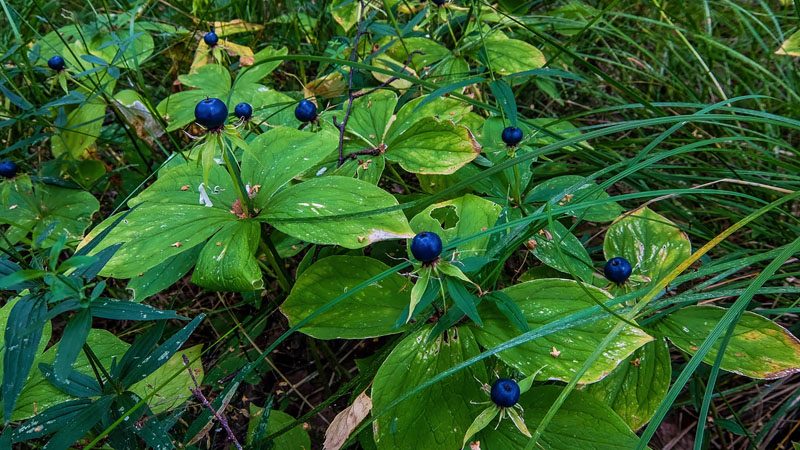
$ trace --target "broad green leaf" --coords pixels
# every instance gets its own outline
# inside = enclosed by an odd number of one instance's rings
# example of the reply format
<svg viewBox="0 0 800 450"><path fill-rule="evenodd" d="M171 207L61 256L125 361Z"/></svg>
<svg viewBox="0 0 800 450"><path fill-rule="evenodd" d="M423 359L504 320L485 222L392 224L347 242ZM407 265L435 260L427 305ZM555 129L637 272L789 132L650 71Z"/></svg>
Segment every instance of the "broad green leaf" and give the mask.
<svg viewBox="0 0 800 450"><path fill-rule="evenodd" d="M639 439L616 414L613 410L589 394L579 391L572 391L545 430L539 441L543 448L550 450L574 450L578 449L609 450L633 449ZM533 388L521 397L519 404L523 407L525 423L529 429L535 429L561 392L561 386L541 386ZM529 441L510 420L503 420L495 431L492 427L487 427L474 440L481 440L481 450L503 450L524 448Z"/></svg>
<svg viewBox="0 0 800 450"><path fill-rule="evenodd" d="M88 406L57 429L54 435L50 437L44 447L41 448L44 450L67 450L73 444L89 432L89 430L105 416L112 404L115 397L112 395L106 395L95 400Z"/></svg>
<svg viewBox="0 0 800 450"><path fill-rule="evenodd" d="M534 256L545 264L564 273L569 273L573 274L583 281L588 283L592 281L594 271L592 262L588 252L577 237L570 233L566 227L557 221L553 221L553 227L546 226L532 237L536 245L534 251Z"/></svg>
<svg viewBox="0 0 800 450"><path fill-rule="evenodd" d="M260 289L264 286L261 271L254 256L261 234L259 223L251 221L237 221L227 223L207 242L200 253L192 278L192 282L207 289L215 291L229 291L242 292Z"/></svg>
<svg viewBox="0 0 800 450"><path fill-rule="evenodd" d="M787 39L775 53L779 55L783 55L800 56L800 30L798 30Z"/></svg>
<svg viewBox="0 0 800 450"><path fill-rule="evenodd" d="M414 123L410 128L387 143L385 156L388 160L399 163L405 170L415 173L434 174L451 174L477 157L481 150L480 146L469 129L462 125L457 125L452 121L446 118L438 119L434 117L428 117Z"/></svg>
<svg viewBox="0 0 800 450"><path fill-rule="evenodd" d="M480 386L488 377L483 362L479 361L468 368L445 378L427 389L405 400L377 419L374 425L375 440L378 449L435 450L460 448L466 431L483 407L471 403L488 400ZM429 344L424 342L432 327L426 326L402 340L391 353L376 374L372 388L373 411L382 411L395 399L409 390L461 362L480 353L478 346L468 327L452 328Z"/></svg>
<svg viewBox="0 0 800 450"><path fill-rule="evenodd" d="M201 251L204 246L199 244L190 250L180 253L165 260L161 263L146 271L130 279L126 287L131 294L131 300L138 302L165 289L187 274L190 269L194 266Z"/></svg>
<svg viewBox="0 0 800 450"><path fill-rule="evenodd" d="M331 10L331 14L336 22L341 26L345 33L349 31L358 21L359 15L359 3L348 0L333 0L330 6Z"/></svg>
<svg viewBox="0 0 800 450"><path fill-rule="evenodd" d="M285 56L289 50L285 47L278 49L269 46L254 54L254 64L250 66L245 66L240 69L234 84L237 88L241 84L257 83L278 67L282 61L276 60L264 63L262 61L268 58L278 56Z"/></svg>
<svg viewBox="0 0 800 450"><path fill-rule="evenodd" d="M88 147L95 142L99 135L105 117L106 109L105 103L99 97L79 106L68 114L66 124L52 139L52 152L55 157L66 156L72 158L80 158Z"/></svg>
<svg viewBox="0 0 800 450"><path fill-rule="evenodd" d="M469 65L465 59L460 57L451 57L443 60L432 69L430 76L433 82L440 84L453 83L462 80L470 75L470 70Z"/></svg>
<svg viewBox="0 0 800 450"><path fill-rule="evenodd" d="M197 103L207 97L213 97L220 98L223 102L227 102L227 94L231 87L231 78L227 69L221 65L211 64L197 68L196 73L179 76L180 82L187 86L197 88L173 94L161 101L157 106L157 111L166 119L168 124L167 131L172 131L180 128L194 121L194 109Z"/></svg>
<svg viewBox="0 0 800 450"><path fill-rule="evenodd" d="M335 149L338 142L338 136L324 131L317 133L309 133L286 127L280 127L257 136L250 144L251 152L245 153L242 163L242 181L253 189L256 193L253 202L255 208L261 209L274 194L294 178L317 164Z"/></svg>
<svg viewBox="0 0 800 450"><path fill-rule="evenodd" d="M731 372L757 379L773 379L782 378L800 371L800 341L786 329L762 316L745 310L737 324L722 359L721 368ZM694 354L713 328L721 319L727 310L716 306L689 306L672 313L656 324L657 329L670 339L673 344L690 354ZM707 364L713 364L721 341L717 341L712 349L704 359Z"/></svg>
<svg viewBox="0 0 800 450"><path fill-rule="evenodd" d="M347 132L361 138L365 143L373 148L377 148L383 141L388 126L392 119L397 101L397 97L394 92L386 90L381 90L366 96L360 97L353 102L352 111L351 115L348 121Z"/></svg>
<svg viewBox="0 0 800 450"><path fill-rule="evenodd" d="M451 54L449 50L439 43L431 39L420 37L405 37L402 42L399 39L385 52L395 60L405 63L408 59L410 51L419 51L422 53L413 55L411 59L411 65L419 74L424 69L440 61L447 56Z"/></svg>
<svg viewBox="0 0 800 450"><path fill-rule="evenodd" d="M572 186L581 183L584 177L577 175L566 175L549 179L538 184L525 196L525 202L532 203L549 202L553 205L562 206L568 204L578 204L574 198L585 196L591 190L596 188L595 183L584 183L567 195L566 190ZM607 222L615 219L623 212L623 208L615 202L609 202L604 204L565 213L587 221L598 222ZM609 198L608 194L602 190L585 198L584 201Z"/></svg>
<svg viewBox="0 0 800 450"><path fill-rule="evenodd" d="M287 450L311 450L311 444L309 435L300 425L275 438L272 444L274 449ZM296 420L291 416L281 411L275 410L270 410L265 435L269 435L280 430L293 423ZM264 413L264 408L256 406L253 402L249 404L249 412L250 412L247 431L247 443L255 448L259 448L253 440L260 420L261 420Z"/></svg>
<svg viewBox="0 0 800 450"><path fill-rule="evenodd" d="M43 353L41 357L34 366L31 375L21 393L12 419L16 421L31 417L53 406L71 399L69 395L62 392L46 380L38 368L38 363L52 364L59 344L56 344ZM129 345L118 338L108 331L99 329L91 329L86 342L106 369L110 369L112 357L120 357L127 349ZM71 368L83 374L94 378L95 376L90 364L82 350Z"/></svg>
<svg viewBox="0 0 800 450"><path fill-rule="evenodd" d="M131 386L129 390L135 393L142 398L149 394L168 380L167 384L154 395L149 402L150 409L156 414L170 410L188 400L192 395L188 388L195 387L188 370L193 371L198 384L202 384L204 373L202 362L199 357L202 352L202 343L177 352L161 367L141 381ZM183 360L183 355L193 362L188 368ZM174 378L170 379L175 373L179 374Z"/></svg>
<svg viewBox="0 0 800 450"><path fill-rule="evenodd" d="M214 208L167 203L163 204L150 203L142 206L132 211L91 253L96 253L104 248L119 242L124 243L102 270L100 275L117 278L134 278L166 260L205 242L211 236L223 227L225 223L237 219L233 214ZM92 231L85 239L84 244L116 219L117 214L107 219Z"/></svg>
<svg viewBox="0 0 800 450"><path fill-rule="evenodd" d="M349 178L334 176L328 176L310 180L281 191L270 200L259 216L281 231L310 243L340 245L347 248L360 248L381 240L409 238L414 236L402 211L362 217L336 219L335 215L363 212L398 205L397 201L392 195L369 183ZM307 221L301 220L310 217L330 217L330 219ZM273 222L274 219L299 219L295 222Z"/></svg>
<svg viewBox="0 0 800 450"><path fill-rule="evenodd" d="M532 45L520 40L512 39L507 38L504 34L498 32L487 38L485 42L485 49L492 69L496 75L508 75L540 68L546 63L545 58L541 51Z"/></svg>
<svg viewBox="0 0 800 450"><path fill-rule="evenodd" d="M404 330L393 328L397 319L408 305L410 288L406 279L395 273L350 296L332 308L320 314L299 330L318 339L360 339L398 333ZM360 256L337 255L324 258L313 264L300 275L293 287L291 293L281 307L281 311L287 316L292 326L338 296L343 294L359 284L388 269L387 265L375 259Z"/></svg>
<svg viewBox="0 0 800 450"><path fill-rule="evenodd" d="M454 99L442 97L432 99L427 96L423 96L414 99L408 102L399 109L386 134L385 142L390 142L400 135L405 132L416 123L424 118L428 118L432 117L441 120L447 119L457 123L466 115L471 111L471 105L465 103Z"/></svg>
<svg viewBox="0 0 800 450"><path fill-rule="evenodd" d="M499 359L528 375L542 368L541 379L569 381L575 371L581 367L617 322L616 318L611 317L584 324L576 325L568 330L560 331L499 353ZM584 283L581 287L578 281L558 279L540 279L508 287L502 291L515 301L527 319L530 329L534 329L561 318L596 305L592 298L600 302L606 302L613 297L607 292ZM583 385L601 380L638 348L654 339L646 333L630 326L625 326L618 336L588 370L580 380ZM519 335L518 329L490 302L482 302L478 309L484 322L484 328L473 328L476 337L483 347L490 348L501 344Z"/></svg>
<svg viewBox="0 0 800 450"><path fill-rule="evenodd" d="M633 431L637 430L650 420L668 391L671 379L671 363L669 349L665 339L659 339L648 343L638 349L604 379L587 387L586 391L614 410L628 425Z"/></svg>
<svg viewBox="0 0 800 450"><path fill-rule="evenodd" d="M128 202L128 206L132 207L141 203L166 203L188 205L212 205L208 208L230 213L231 217L236 217L230 211L238 198L230 176L225 168L213 163L209 171L208 186L204 185L203 170L195 161L184 162L177 160L175 165L160 171L158 180ZM208 202L202 200L202 192L206 195Z"/></svg>
<svg viewBox="0 0 800 450"><path fill-rule="evenodd" d="M647 277L655 282L666 275L691 255L691 245L687 236L673 222L645 207L624 214L613 223L607 231L603 246L604 254L607 260L616 257L624 257L630 262L633 268L632 274Z"/></svg>
<svg viewBox="0 0 800 450"><path fill-rule="evenodd" d="M502 207L488 200L468 194L461 197L429 206L411 219L410 223L412 230L416 233L424 231L432 231L438 234L445 245L451 241L462 238L468 238L481 231L494 226L500 214ZM479 256L485 253L489 238L488 236L467 241L454 250L460 255L460 259L467 257Z"/></svg>
<svg viewBox="0 0 800 450"><path fill-rule="evenodd" d="M84 191L43 184L31 185L21 181L12 187L12 183L3 183L0 188L0 224L11 224L5 233L6 237L13 244L32 233L34 242L52 227L46 239L38 244L43 248L48 248L57 242L65 234L68 240L79 239L91 222L91 217L99 208L99 203L92 194Z"/></svg>

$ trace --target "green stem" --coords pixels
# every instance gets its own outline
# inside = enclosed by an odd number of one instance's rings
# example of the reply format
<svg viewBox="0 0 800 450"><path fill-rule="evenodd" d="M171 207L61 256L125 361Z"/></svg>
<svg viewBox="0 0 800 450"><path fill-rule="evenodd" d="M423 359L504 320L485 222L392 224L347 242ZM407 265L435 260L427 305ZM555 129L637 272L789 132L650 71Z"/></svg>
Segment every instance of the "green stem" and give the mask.
<svg viewBox="0 0 800 450"><path fill-rule="evenodd" d="M264 252L269 263L277 276L278 283L287 293L291 291L291 286L290 277L282 263L282 259L280 257L276 248L272 242L266 228L266 224L262 224L262 239L260 239L259 245Z"/></svg>

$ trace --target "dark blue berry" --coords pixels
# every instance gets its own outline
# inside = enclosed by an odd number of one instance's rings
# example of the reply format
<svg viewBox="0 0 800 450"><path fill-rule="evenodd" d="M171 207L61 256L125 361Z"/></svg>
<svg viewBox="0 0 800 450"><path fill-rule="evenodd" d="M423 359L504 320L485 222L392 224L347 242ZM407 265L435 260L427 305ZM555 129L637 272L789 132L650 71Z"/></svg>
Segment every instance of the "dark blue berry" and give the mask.
<svg viewBox="0 0 800 450"><path fill-rule="evenodd" d="M299 121L304 122L309 122L315 120L317 116L317 106L312 102L305 99L300 101L295 110L295 116Z"/></svg>
<svg viewBox="0 0 800 450"><path fill-rule="evenodd" d="M209 32L204 35L204 42L210 47L214 47L218 44L219 40L219 38L216 33L213 30Z"/></svg>
<svg viewBox="0 0 800 450"><path fill-rule="evenodd" d="M514 406L519 401L520 395L520 386L513 380L505 378L500 378L494 382L491 387L491 400L498 406L506 408Z"/></svg>
<svg viewBox="0 0 800 450"><path fill-rule="evenodd" d="M59 55L55 55L49 59L47 63L49 67L53 70L57 71L61 71L65 69L65 60Z"/></svg>
<svg viewBox="0 0 800 450"><path fill-rule="evenodd" d="M615 257L606 262L604 269L604 273L607 279L615 283L623 283L628 280L632 272L632 267L629 261L622 257Z"/></svg>
<svg viewBox="0 0 800 450"><path fill-rule="evenodd" d="M208 129L217 129L223 126L227 120L228 110L224 102L216 98L208 98L201 101L196 105L195 112L195 116L196 122Z"/></svg>
<svg viewBox="0 0 800 450"><path fill-rule="evenodd" d="M518 144L522 141L523 135L522 130L516 127L511 127L511 126L504 129L501 136L504 143L505 143L509 146L513 146Z"/></svg>
<svg viewBox="0 0 800 450"><path fill-rule="evenodd" d="M240 119L248 120L252 117L253 109L251 105L245 102L237 104L234 111L235 116Z"/></svg>
<svg viewBox="0 0 800 450"><path fill-rule="evenodd" d="M0 176L7 178L11 178L15 176L18 168L15 162L8 160L0 162Z"/></svg>
<svg viewBox="0 0 800 450"><path fill-rule="evenodd" d="M421 232L414 237L411 244L411 251L414 258L424 263L429 263L434 261L438 258L442 251L443 246L440 238L436 233L430 232Z"/></svg>
<svg viewBox="0 0 800 450"><path fill-rule="evenodd" d="M445 4L446 2L446 0L432 0L435 5L437 6L441 6Z"/></svg>

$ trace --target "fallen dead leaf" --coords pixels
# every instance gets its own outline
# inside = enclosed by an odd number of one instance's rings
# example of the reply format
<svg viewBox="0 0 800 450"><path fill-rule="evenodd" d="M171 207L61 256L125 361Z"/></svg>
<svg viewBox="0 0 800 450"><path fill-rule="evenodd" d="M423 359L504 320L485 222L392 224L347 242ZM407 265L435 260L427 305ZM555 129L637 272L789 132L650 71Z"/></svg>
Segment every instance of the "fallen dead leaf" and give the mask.
<svg viewBox="0 0 800 450"><path fill-rule="evenodd" d="M353 404L338 414L331 423L325 433L326 437L323 446L323 450L339 450L346 441L350 435L364 418L369 414L372 408L372 403L365 390L354 400Z"/></svg>

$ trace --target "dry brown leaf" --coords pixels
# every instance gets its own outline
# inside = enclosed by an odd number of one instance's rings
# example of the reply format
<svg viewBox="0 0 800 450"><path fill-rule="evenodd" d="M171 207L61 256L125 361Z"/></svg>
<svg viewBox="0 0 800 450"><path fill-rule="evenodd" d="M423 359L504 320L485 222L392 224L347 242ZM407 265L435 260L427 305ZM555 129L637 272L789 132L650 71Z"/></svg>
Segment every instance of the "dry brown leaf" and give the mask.
<svg viewBox="0 0 800 450"><path fill-rule="evenodd" d="M365 390L354 400L353 404L338 414L331 423L325 433L326 437L323 446L323 450L339 450L346 441L350 435L370 412L372 408L372 403Z"/></svg>
<svg viewBox="0 0 800 450"><path fill-rule="evenodd" d="M304 86L303 91L304 97L312 99L316 97L327 98L331 98L339 96L346 92L346 85L342 74L338 72L333 72L310 82Z"/></svg>

